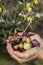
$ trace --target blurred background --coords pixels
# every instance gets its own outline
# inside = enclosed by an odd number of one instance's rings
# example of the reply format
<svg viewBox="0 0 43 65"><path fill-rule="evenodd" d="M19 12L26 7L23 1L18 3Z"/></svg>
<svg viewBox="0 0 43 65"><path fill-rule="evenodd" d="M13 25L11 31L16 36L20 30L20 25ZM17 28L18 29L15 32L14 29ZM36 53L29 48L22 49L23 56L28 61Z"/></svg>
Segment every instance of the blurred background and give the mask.
<svg viewBox="0 0 43 65"><path fill-rule="evenodd" d="M20 13L23 13L23 15L26 13L27 16L27 11L24 13L25 10L25 5L26 5L26 3L28 3L29 2L33 4L33 6L31 6L34 11L33 11L33 13L30 14L28 14L29 16L33 16L34 17L34 15L36 15L37 12L40 14L40 17L37 17L35 16L35 18L34 18L34 23L32 22L31 26L28 27L26 31L29 32L31 31L31 32L34 32L38 34L41 36L41 38L43 38L43 0L40 0L40 4L37 6L34 5L33 0L0 0L0 65L9 65L10 64L10 65L43 65L43 61L40 61L40 60L33 60L31 62L27 62L28 63L20 64L17 61L11 58L6 49L6 40L9 35L15 35L17 33L25 30L25 28L29 22L27 21L27 19L25 19L25 16L24 17L23 16L21 17L21 16L18 16ZM21 10L23 11L21 12ZM37 22L37 21L39 21ZM20 12L20 13L19 13ZM25 19L25 20L24 20ZM32 28L31 28L32 27Z"/></svg>

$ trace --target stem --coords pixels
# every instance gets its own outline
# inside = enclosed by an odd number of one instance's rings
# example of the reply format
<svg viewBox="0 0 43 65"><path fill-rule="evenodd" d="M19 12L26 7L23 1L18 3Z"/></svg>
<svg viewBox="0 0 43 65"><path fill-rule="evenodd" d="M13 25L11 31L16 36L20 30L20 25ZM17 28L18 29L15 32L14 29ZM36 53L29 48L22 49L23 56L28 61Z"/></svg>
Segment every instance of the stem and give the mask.
<svg viewBox="0 0 43 65"><path fill-rule="evenodd" d="M30 25L31 23L32 22L28 23L28 24L23 32L27 32L26 31Z"/></svg>

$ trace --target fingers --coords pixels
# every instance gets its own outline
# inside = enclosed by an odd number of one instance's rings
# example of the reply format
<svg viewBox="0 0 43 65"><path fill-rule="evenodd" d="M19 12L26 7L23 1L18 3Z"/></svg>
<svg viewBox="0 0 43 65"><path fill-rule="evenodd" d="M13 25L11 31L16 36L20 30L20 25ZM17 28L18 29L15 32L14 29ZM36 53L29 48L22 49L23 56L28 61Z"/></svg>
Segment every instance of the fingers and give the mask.
<svg viewBox="0 0 43 65"><path fill-rule="evenodd" d="M36 47L34 48L33 48L23 53L21 53L17 51L14 52L14 54L20 58L29 58L37 54L37 47Z"/></svg>
<svg viewBox="0 0 43 65"><path fill-rule="evenodd" d="M13 59L13 50L10 44L8 43L7 42L7 47L6 47L8 52Z"/></svg>
<svg viewBox="0 0 43 65"><path fill-rule="evenodd" d="M36 33L30 32L27 34L34 34Z"/></svg>
<svg viewBox="0 0 43 65"><path fill-rule="evenodd" d="M32 56L26 60L30 61L33 60L37 58L37 55L34 55Z"/></svg>
<svg viewBox="0 0 43 65"><path fill-rule="evenodd" d="M30 56L28 50L26 53L22 53L14 51L13 50L11 46L11 44L7 43L7 49L11 57L16 60L20 63L23 63L31 60L34 59L32 55L32 57L27 57Z"/></svg>
<svg viewBox="0 0 43 65"><path fill-rule="evenodd" d="M11 46L8 42L6 49L7 47L7 50L11 57L16 60L20 63L26 62L27 60L26 59L22 59L17 56L13 53L15 51L13 51Z"/></svg>
<svg viewBox="0 0 43 65"><path fill-rule="evenodd" d="M18 34L19 36L23 36L24 32L19 32Z"/></svg>
<svg viewBox="0 0 43 65"><path fill-rule="evenodd" d="M13 52L13 51L12 47L10 43L7 43L7 47L6 47L9 52Z"/></svg>
<svg viewBox="0 0 43 65"><path fill-rule="evenodd" d="M26 51L26 54L27 52L29 56L28 57L34 56L34 55L38 53L38 47L33 47L35 48L31 48L31 49Z"/></svg>
<svg viewBox="0 0 43 65"><path fill-rule="evenodd" d="M31 60L36 58L38 56L37 51L38 50L37 47L31 49L23 53L21 53L17 51L13 51L12 46L11 48L11 44L7 43L7 49L11 57L20 63L23 63Z"/></svg>
<svg viewBox="0 0 43 65"><path fill-rule="evenodd" d="M23 63L29 61L30 61L36 58L38 56L33 56L30 58L24 59L26 58L22 59L17 56L15 54L13 58L19 62L19 63Z"/></svg>
<svg viewBox="0 0 43 65"><path fill-rule="evenodd" d="M41 41L42 43L42 40L38 34L34 34L36 35L30 37L32 41L33 40L36 39L40 44L41 42L41 46L42 45Z"/></svg>
<svg viewBox="0 0 43 65"><path fill-rule="evenodd" d="M23 32L19 32L18 35L21 36L25 33ZM27 34L34 34L36 33L30 32Z"/></svg>
<svg viewBox="0 0 43 65"><path fill-rule="evenodd" d="M35 35L35 33L31 32L30 32L26 35L30 37L31 37Z"/></svg>
<svg viewBox="0 0 43 65"><path fill-rule="evenodd" d="M13 58L20 63L23 63L29 61L26 59L22 59L15 55L14 54Z"/></svg>
<svg viewBox="0 0 43 65"><path fill-rule="evenodd" d="M16 36L9 36L7 40L10 41L17 39L16 38Z"/></svg>
<svg viewBox="0 0 43 65"><path fill-rule="evenodd" d="M21 59L26 58L28 57L28 54L24 52L25 53L17 52L19 51L14 51L14 54L20 58L23 58Z"/></svg>

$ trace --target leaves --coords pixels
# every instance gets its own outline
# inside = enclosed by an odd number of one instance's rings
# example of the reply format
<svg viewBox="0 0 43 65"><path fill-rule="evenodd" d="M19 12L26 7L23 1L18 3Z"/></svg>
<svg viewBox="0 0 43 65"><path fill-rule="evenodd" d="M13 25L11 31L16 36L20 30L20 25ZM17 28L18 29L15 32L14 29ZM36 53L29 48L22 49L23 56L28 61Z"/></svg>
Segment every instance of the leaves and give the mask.
<svg viewBox="0 0 43 65"><path fill-rule="evenodd" d="M0 38L2 43L5 43L6 40L9 35L15 35L17 31L18 32L27 30L25 31L28 31L28 28L31 30L31 26L33 29L32 24L35 23L33 24L38 23L39 19L40 21L41 16L39 16L41 11L39 10L42 10L41 0L40 3L40 4L36 6L34 3L34 0L0 0L0 5L3 9L3 11L1 15L0 16L0 22L1 20L0 25ZM27 21L27 18L30 17L32 18L29 18L29 21ZM29 22L30 23L31 20L31 24L30 25ZM29 27L28 27L28 23L29 25ZM30 6L29 4L30 2ZM14 31L16 30L16 32ZM31 10L31 8L32 8L32 9ZM36 16L36 14L37 14L37 15ZM4 22L3 23L3 21L4 21Z"/></svg>

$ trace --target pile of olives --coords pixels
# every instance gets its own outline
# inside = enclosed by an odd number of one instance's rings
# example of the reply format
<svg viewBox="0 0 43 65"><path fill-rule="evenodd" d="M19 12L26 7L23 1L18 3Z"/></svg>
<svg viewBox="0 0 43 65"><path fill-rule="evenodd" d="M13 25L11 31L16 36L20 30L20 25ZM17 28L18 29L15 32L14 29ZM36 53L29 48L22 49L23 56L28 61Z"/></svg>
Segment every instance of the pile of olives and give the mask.
<svg viewBox="0 0 43 65"><path fill-rule="evenodd" d="M31 40L30 36L32 36L32 34L27 34L29 35L26 34L21 37L16 36L16 38L14 40L10 41L10 42L12 46L13 50L23 52L32 48L38 46L40 46L40 44L36 39L32 40Z"/></svg>

